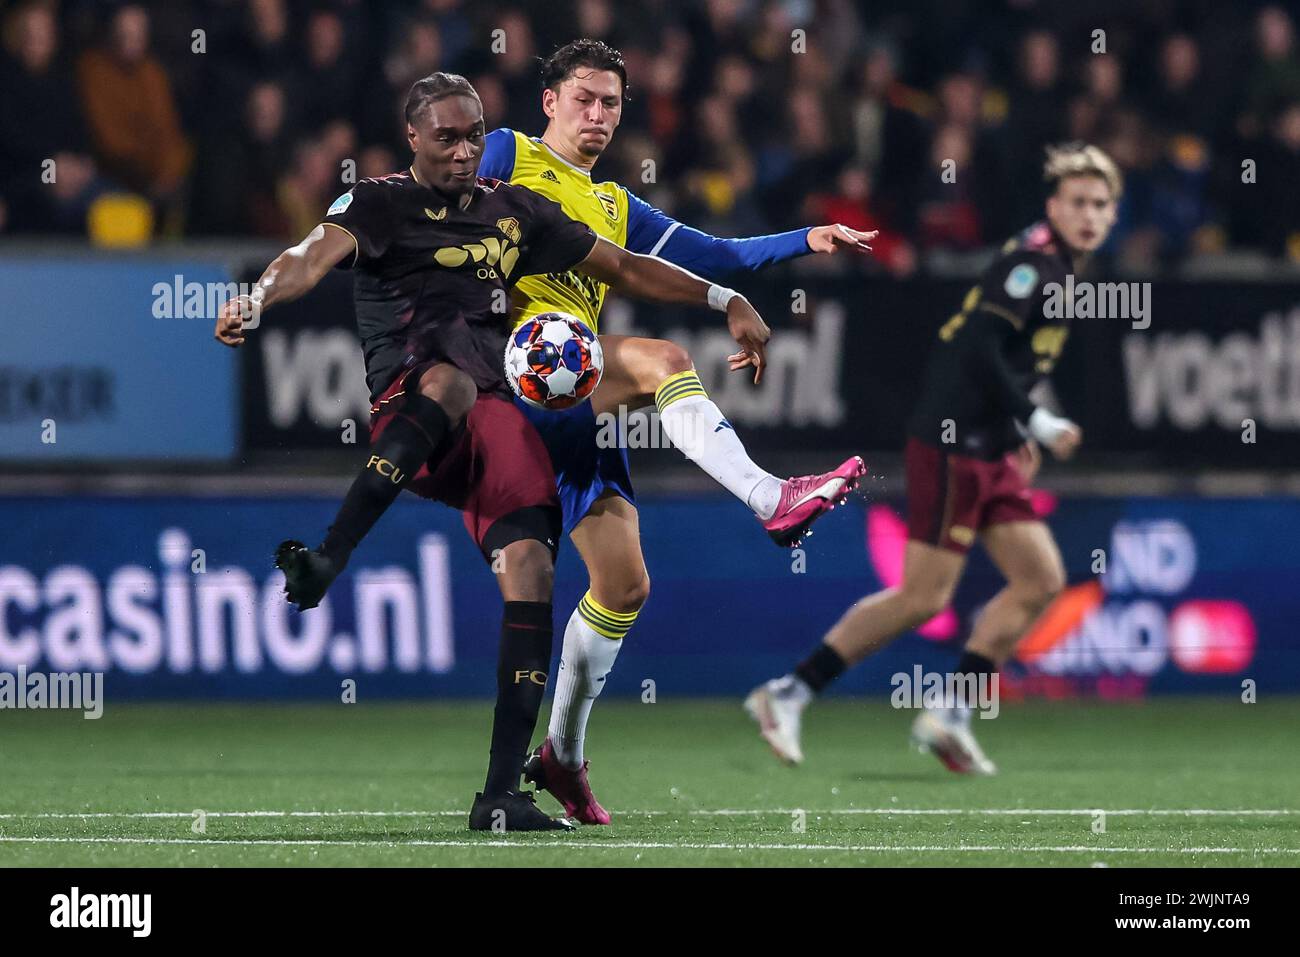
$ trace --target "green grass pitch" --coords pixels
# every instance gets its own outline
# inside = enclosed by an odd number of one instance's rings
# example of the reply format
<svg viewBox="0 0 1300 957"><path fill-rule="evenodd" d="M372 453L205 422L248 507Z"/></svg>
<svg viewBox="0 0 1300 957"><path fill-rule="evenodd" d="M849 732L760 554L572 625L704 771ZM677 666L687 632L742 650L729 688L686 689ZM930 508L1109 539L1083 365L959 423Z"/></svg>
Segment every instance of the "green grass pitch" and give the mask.
<svg viewBox="0 0 1300 957"><path fill-rule="evenodd" d="M100 721L85 721L78 712L0 712L0 866L252 865L609 866L911 866L1268 866L1300 864L1300 767L1294 759L1300 699L1272 699L1249 705L1226 699L1158 699L1136 704L1035 703L1005 707L997 720L976 722L981 741L1002 772L993 779L960 778L906 747L910 713L892 711L884 701L840 698L820 702L807 713L805 767L778 766L735 701L598 702L589 740L593 787L615 817L615 825L567 834L471 834L464 814L484 772L491 708L487 702L426 703L109 705Z"/></svg>

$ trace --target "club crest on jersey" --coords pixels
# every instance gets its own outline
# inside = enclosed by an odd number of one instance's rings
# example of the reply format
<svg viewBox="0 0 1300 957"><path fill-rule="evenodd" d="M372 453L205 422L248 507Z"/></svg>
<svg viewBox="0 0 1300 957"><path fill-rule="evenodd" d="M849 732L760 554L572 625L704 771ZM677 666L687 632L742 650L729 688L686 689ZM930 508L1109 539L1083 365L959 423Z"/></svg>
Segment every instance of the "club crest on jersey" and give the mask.
<svg viewBox="0 0 1300 957"><path fill-rule="evenodd" d="M447 207L443 206L437 213L428 208L424 208L424 212L429 219L436 222L442 221L446 218L447 212Z"/></svg>
<svg viewBox="0 0 1300 957"><path fill-rule="evenodd" d="M1008 275L1003 288L1009 296L1016 299L1023 299L1030 295L1037 284L1038 274L1034 267L1028 264L1023 263L1014 267Z"/></svg>
<svg viewBox="0 0 1300 957"><path fill-rule="evenodd" d="M611 220L616 220L618 212L617 205L614 197L598 192L595 194L605 211L607 216Z"/></svg>
<svg viewBox="0 0 1300 957"><path fill-rule="evenodd" d="M337 198L330 206L327 211L327 215L336 215L342 213L349 207L353 200L353 194L349 192Z"/></svg>
<svg viewBox="0 0 1300 957"><path fill-rule="evenodd" d="M497 221L496 226L510 241L517 244L521 239L521 230L519 222L515 217L507 217Z"/></svg>

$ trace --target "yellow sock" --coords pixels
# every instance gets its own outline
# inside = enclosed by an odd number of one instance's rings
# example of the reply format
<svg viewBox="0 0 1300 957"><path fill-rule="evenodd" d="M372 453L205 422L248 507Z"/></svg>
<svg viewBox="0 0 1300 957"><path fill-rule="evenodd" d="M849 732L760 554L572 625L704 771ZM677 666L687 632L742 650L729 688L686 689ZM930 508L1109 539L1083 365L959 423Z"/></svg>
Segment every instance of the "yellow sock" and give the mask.
<svg viewBox="0 0 1300 957"><path fill-rule="evenodd" d="M584 622L599 634L611 639L622 639L634 624L639 614L639 610L628 612L616 612L606 608L595 601L589 590L579 602L578 612Z"/></svg>

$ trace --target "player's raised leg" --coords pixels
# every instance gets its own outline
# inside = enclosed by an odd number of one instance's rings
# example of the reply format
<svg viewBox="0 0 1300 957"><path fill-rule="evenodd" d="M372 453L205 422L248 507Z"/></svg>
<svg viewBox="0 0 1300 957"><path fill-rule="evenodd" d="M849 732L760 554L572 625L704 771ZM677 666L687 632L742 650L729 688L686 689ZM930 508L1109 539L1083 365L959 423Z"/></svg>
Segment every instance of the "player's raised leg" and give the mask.
<svg viewBox="0 0 1300 957"><path fill-rule="evenodd" d="M912 540L907 544L902 585L883 590L858 601L825 636L821 644L790 673L756 688L745 700L745 709L759 725L762 736L780 759L797 765L803 759L800 735L802 712L813 699L848 668L884 647L902 632L921 625L947 606L965 565L965 554Z"/></svg>
<svg viewBox="0 0 1300 957"><path fill-rule="evenodd" d="M609 824L610 817L591 792L584 750L586 729L592 706L603 689L627 634L648 597L650 582L640 547L638 512L633 504L613 491L606 491L571 532L570 537L587 566L591 586L573 612L566 627L547 738L530 759L525 771L527 779L555 795L571 818L587 824Z"/></svg>
<svg viewBox="0 0 1300 957"><path fill-rule="evenodd" d="M1064 587L1065 577L1061 556L1048 527L1040 521L1012 521L989 526L981 532L981 541L1008 583L983 609L954 672L958 675L996 675L1013 652L1017 642ZM986 774L996 773L996 766L986 757L972 734L972 709L968 703L950 708L923 711L913 723L912 740L918 748L931 752L952 770Z"/></svg>
<svg viewBox="0 0 1300 957"><path fill-rule="evenodd" d="M657 407L663 431L677 448L746 505L780 546L796 546L816 521L848 496L866 470L861 458L853 456L831 472L781 480L754 463L734 429L707 394L686 351L670 341L621 336L601 336L605 359L604 376L592 399L596 413L638 409L653 403Z"/></svg>
<svg viewBox="0 0 1300 957"><path fill-rule="evenodd" d="M390 404L395 411L384 427L372 440L368 461L351 486L319 549L310 550L295 540L283 541L276 551L275 564L285 572L285 590L288 600L304 610L316 607L335 578L341 573L354 549L421 468L430 464L446 436L464 421L477 397L475 382L464 372L449 364L436 363L410 372L375 408Z"/></svg>

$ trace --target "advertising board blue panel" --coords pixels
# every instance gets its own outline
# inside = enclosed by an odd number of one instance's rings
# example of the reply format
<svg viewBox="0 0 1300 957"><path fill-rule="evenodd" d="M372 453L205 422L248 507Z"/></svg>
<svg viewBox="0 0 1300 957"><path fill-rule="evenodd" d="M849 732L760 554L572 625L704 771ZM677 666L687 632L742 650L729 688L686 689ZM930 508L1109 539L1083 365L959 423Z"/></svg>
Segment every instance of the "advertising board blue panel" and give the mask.
<svg viewBox="0 0 1300 957"><path fill-rule="evenodd" d="M337 507L332 498L0 498L0 670L104 671L108 699L115 697L337 697L343 679L356 679L358 697L484 695L492 694L501 602L492 575L466 535L456 512L405 495L368 538L320 608L299 616L284 603L270 553L283 537L316 540ZM1090 499L1045 504L1068 566L1070 588L1033 630L1005 675L1004 694L1137 696L1163 691L1237 693L1248 678L1263 692L1300 690L1300 509L1290 500ZM801 552L771 548L751 518L728 499L650 499L643 503L642 528L653 585L651 597L610 680L609 694L640 694L651 680L658 696L738 693L790 667L857 597L897 581L904 541L897 503L850 504L823 522ZM950 610L846 676L840 690L885 695L894 672L949 669L973 619L1001 582L986 558L977 553ZM565 620L585 587L582 564L566 545L558 568L556 654Z"/></svg>
<svg viewBox="0 0 1300 957"><path fill-rule="evenodd" d="M93 261L12 257L0 263L0 289L4 289L4 347L0 357L0 461L40 464L59 461L228 460L235 454L237 439L237 379L234 353L213 341L214 317L229 287L226 270L209 264L166 260Z"/></svg>

